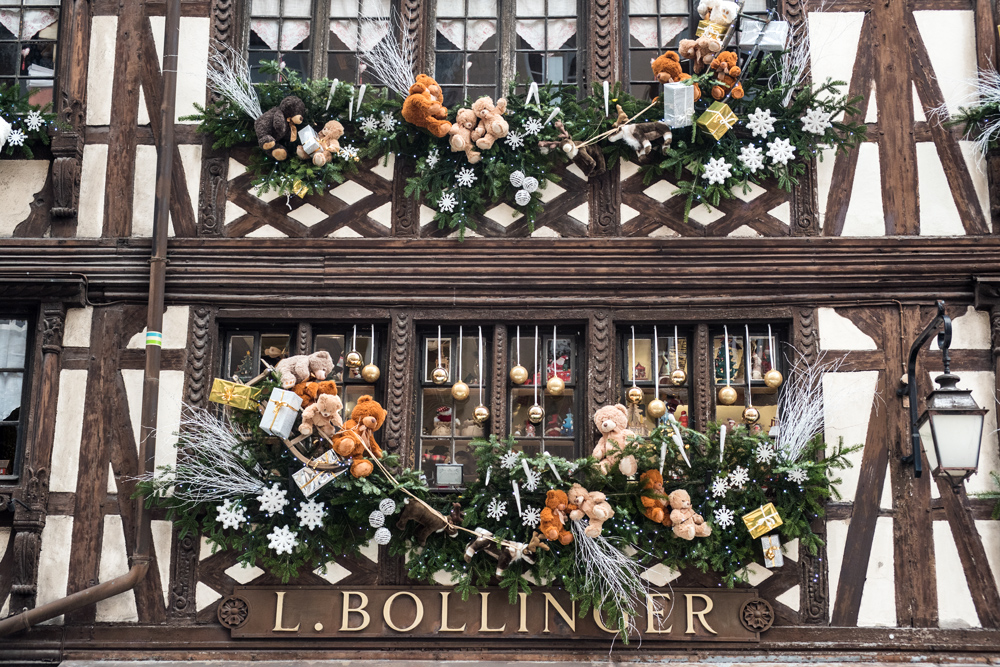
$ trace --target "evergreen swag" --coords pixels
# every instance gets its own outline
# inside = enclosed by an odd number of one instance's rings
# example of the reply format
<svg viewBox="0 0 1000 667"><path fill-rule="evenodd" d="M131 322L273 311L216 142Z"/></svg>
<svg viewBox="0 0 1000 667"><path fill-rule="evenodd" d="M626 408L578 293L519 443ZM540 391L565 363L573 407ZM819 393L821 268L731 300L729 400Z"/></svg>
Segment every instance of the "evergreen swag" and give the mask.
<svg viewBox="0 0 1000 667"><path fill-rule="evenodd" d="M11 124L11 133L0 152L3 156L18 159L34 159L36 148L50 145L50 138L48 133L49 125L56 124L56 115L51 112L52 106L50 102L44 105L31 104L29 100L34 89L24 91L18 83L0 84L0 118Z"/></svg>

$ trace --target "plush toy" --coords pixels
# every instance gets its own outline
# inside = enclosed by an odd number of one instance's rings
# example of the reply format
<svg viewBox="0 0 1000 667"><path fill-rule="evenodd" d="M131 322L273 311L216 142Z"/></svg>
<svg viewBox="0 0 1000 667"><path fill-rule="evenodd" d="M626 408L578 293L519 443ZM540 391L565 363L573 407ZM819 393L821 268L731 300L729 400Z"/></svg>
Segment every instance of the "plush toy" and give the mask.
<svg viewBox="0 0 1000 667"><path fill-rule="evenodd" d="M484 430L482 426L478 424L475 420L470 418L462 421L459 430L459 435L466 437L482 437L484 434Z"/></svg>
<svg viewBox="0 0 1000 667"><path fill-rule="evenodd" d="M595 412L594 422L601 434L600 438L592 453L593 458L598 459L600 468L605 475L610 471L611 467L617 463L623 448L628 438L635 434L627 428L627 410L622 404L603 406ZM629 474L622 470L623 474Z"/></svg>
<svg viewBox="0 0 1000 667"><path fill-rule="evenodd" d="M668 527L672 525L670 518L668 498L664 491L662 474L657 470L650 470L643 473L640 477L643 493L641 497L644 515L652 521Z"/></svg>
<svg viewBox="0 0 1000 667"><path fill-rule="evenodd" d="M445 518L425 504L419 501L408 498L404 502L404 508L396 524L397 529L404 530L408 522L412 520L421 526L416 535L417 541L420 546L425 546L430 535L443 532L451 537L457 536L458 531L456 527L462 525L464 518L460 503L453 503L452 511L449 517Z"/></svg>
<svg viewBox="0 0 1000 667"><path fill-rule="evenodd" d="M564 437L573 437L573 416L572 412L568 412L562 424L561 431L560 435Z"/></svg>
<svg viewBox="0 0 1000 667"><path fill-rule="evenodd" d="M268 110L255 120L254 127L259 146L272 157L279 161L285 160L287 156L287 151L282 142L287 140L293 142L297 140L297 126L302 124L305 111L305 106L302 100L295 96L289 96L282 99L278 106Z"/></svg>
<svg viewBox="0 0 1000 667"><path fill-rule="evenodd" d="M557 489L549 489L546 495L545 507L541 511L539 528L545 539L552 541L558 540L562 545L569 545L573 540L573 533L564 527L570 513L578 508L569 504L567 493Z"/></svg>
<svg viewBox="0 0 1000 667"><path fill-rule="evenodd" d="M495 106L491 97L486 96L478 99L472 104L472 110L479 119L479 124L477 129L482 130L482 136L476 142L476 146L483 150L488 150L493 146L496 140L507 136L509 129L509 124L503 117L508 104L504 98L499 99Z"/></svg>
<svg viewBox="0 0 1000 667"><path fill-rule="evenodd" d="M468 563L480 550L497 560L496 576L500 577L511 563L521 560L534 565L534 555L538 549L549 551L549 547L541 542L541 534L533 531L532 540L527 544L516 542L511 545L499 545L493 533L482 528L477 528L475 532L479 535L466 548L464 559Z"/></svg>
<svg viewBox="0 0 1000 667"><path fill-rule="evenodd" d="M465 152L467 160L471 164L479 163L482 154L475 150L477 140L483 136L484 130L479 124L479 120L474 110L462 108L457 111L455 121L449 130L449 142L452 152Z"/></svg>
<svg viewBox="0 0 1000 667"><path fill-rule="evenodd" d="M302 407L303 409L315 402L318 396L326 394L338 395L337 384L335 380L308 381L297 383L291 390L302 399Z"/></svg>
<svg viewBox="0 0 1000 667"><path fill-rule="evenodd" d="M646 157L652 150L652 142L663 138L661 149L664 154L672 139L672 135L669 125L661 121L626 124L620 127L618 131L608 137L608 141L615 142L622 140L634 150L639 158Z"/></svg>
<svg viewBox="0 0 1000 667"><path fill-rule="evenodd" d="M447 108L443 107L440 86L428 76L422 74L417 76L417 80L409 89L409 93L402 106L402 115L405 120L414 125L428 130L436 137L441 138L447 135L451 127L451 123L447 121Z"/></svg>
<svg viewBox="0 0 1000 667"><path fill-rule="evenodd" d="M373 436L373 432L379 429L384 423L386 412L378 402L368 395L359 398L351 413L350 419L345 423L338 439L334 441L334 450L340 456L353 459L350 471L355 478L367 477L374 469L373 464L365 458L366 453L365 444L375 458L382 458L382 451Z"/></svg>
<svg viewBox="0 0 1000 667"><path fill-rule="evenodd" d="M682 39L677 46L680 57L691 60L694 72L698 74L705 70L706 66L710 64L722 47L722 43L717 39L705 36L701 36L694 39ZM700 99L700 91L696 85L695 99Z"/></svg>
<svg viewBox="0 0 1000 667"><path fill-rule="evenodd" d="M579 484L574 482L567 494L569 505L577 507L570 512L569 516L571 520L578 521L586 517L590 520L584 531L588 537L598 537L602 531L603 522L614 516L613 508L607 501L605 494L596 491L590 492Z"/></svg>
<svg viewBox="0 0 1000 667"><path fill-rule="evenodd" d="M321 394L316 401L303 410L299 431L303 435L312 435L315 429L331 440L339 429L343 428L344 424L341 415L343 405L340 397L335 394Z"/></svg>
<svg viewBox="0 0 1000 667"><path fill-rule="evenodd" d="M692 76L682 71L680 63L680 58L676 52L672 51L668 51L651 62L651 66L655 79L661 83L679 83L691 79ZM695 83L693 86L695 101L699 100L701 95L700 87ZM694 43L695 40L683 40ZM696 72L699 70L696 65Z"/></svg>
<svg viewBox="0 0 1000 667"><path fill-rule="evenodd" d="M559 437L561 434L561 420L558 414L551 414L545 432L545 436L550 437Z"/></svg>
<svg viewBox="0 0 1000 667"><path fill-rule="evenodd" d="M323 167L332 159L333 155L338 154L340 150L339 138L344 135L344 128L342 124L334 119L326 123L324 127L317 135L317 141L320 145L320 149L316 151L311 155L311 160L316 167ZM301 145L296 150L296 155L301 159L306 160L310 158Z"/></svg>
<svg viewBox="0 0 1000 667"><path fill-rule="evenodd" d="M291 390L297 384L308 381L311 377L320 381L325 380L327 376L333 369L333 359L327 351L319 351L309 355L296 355L279 360L274 368L280 377L282 387L287 390Z"/></svg>
<svg viewBox="0 0 1000 667"><path fill-rule="evenodd" d="M452 432L452 423L453 411L450 406L441 406L437 408L433 421L433 428L431 434L433 436L440 436L444 437L451 436Z"/></svg>
<svg viewBox="0 0 1000 667"><path fill-rule="evenodd" d="M691 507L691 501L688 492L683 489L677 489L668 494L669 502L672 509L669 518L672 524L674 534L682 539L691 540L695 537L708 537L711 533L711 527L705 523L703 517L695 512Z"/></svg>
<svg viewBox="0 0 1000 667"><path fill-rule="evenodd" d="M697 10L702 19L724 26L728 26L736 20L739 12L739 7L738 3L731 0L700 0Z"/></svg>
<svg viewBox="0 0 1000 667"><path fill-rule="evenodd" d="M733 52L727 51L719 54L712 62L710 66L715 73L718 83L712 87L711 93L713 98L721 101L731 89L731 96L735 99L740 99L744 97L744 91L741 83L736 82L741 72L741 68L737 66L737 55Z"/></svg>
<svg viewBox="0 0 1000 667"><path fill-rule="evenodd" d="M561 121L557 121L552 124L559 132L560 139L539 141L538 146L541 153L545 155L552 150L562 150L581 170L587 178L603 175L607 170L603 151L595 144L588 145L582 147L573 140Z"/></svg>

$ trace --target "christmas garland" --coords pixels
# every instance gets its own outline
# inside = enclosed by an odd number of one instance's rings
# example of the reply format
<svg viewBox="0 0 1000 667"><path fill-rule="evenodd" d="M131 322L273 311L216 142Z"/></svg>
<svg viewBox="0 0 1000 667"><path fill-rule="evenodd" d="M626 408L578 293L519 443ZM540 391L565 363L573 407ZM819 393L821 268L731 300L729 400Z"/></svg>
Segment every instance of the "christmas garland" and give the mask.
<svg viewBox="0 0 1000 667"><path fill-rule="evenodd" d="M52 104L38 105L29 103L31 91L24 92L18 83L0 85L0 154L17 159L33 159L35 155L34 150L41 146L46 146L50 144L48 128L56 124L56 116L51 112Z"/></svg>

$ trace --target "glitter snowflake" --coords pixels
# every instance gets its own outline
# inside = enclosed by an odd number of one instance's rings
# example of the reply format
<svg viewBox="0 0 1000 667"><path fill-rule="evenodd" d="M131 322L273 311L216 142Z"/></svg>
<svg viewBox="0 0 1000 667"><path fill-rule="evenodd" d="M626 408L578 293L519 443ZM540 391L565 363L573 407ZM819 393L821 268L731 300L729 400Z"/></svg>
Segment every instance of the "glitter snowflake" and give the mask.
<svg viewBox="0 0 1000 667"><path fill-rule="evenodd" d="M825 134L826 129L832 127L829 114L818 108L812 108L801 119L802 127L804 131L819 135Z"/></svg>
<svg viewBox="0 0 1000 667"><path fill-rule="evenodd" d="M246 520L244 509L238 506L235 500L230 500L219 506L217 510L217 516L224 529L229 528L239 528Z"/></svg>
<svg viewBox="0 0 1000 667"><path fill-rule="evenodd" d="M704 175L709 184L713 183L722 184L731 176L731 164L720 158L710 158L708 163L704 169Z"/></svg>
<svg viewBox="0 0 1000 667"><path fill-rule="evenodd" d="M536 135L543 129L543 125L540 119L536 118L530 118L525 122L524 126L524 130L526 135Z"/></svg>
<svg viewBox="0 0 1000 667"><path fill-rule="evenodd" d="M777 138L768 143L768 148L767 155L772 159L774 163L778 163L786 165L788 161L794 157L795 148L791 145L789 140Z"/></svg>
<svg viewBox="0 0 1000 667"><path fill-rule="evenodd" d="M533 528L539 525L540 521L540 509L529 506L524 508L521 514L522 524L524 526Z"/></svg>
<svg viewBox="0 0 1000 667"><path fill-rule="evenodd" d="M301 527L307 528L311 530L320 527L326 515L323 505L313 500L300 504L297 514Z"/></svg>
<svg viewBox="0 0 1000 667"><path fill-rule="evenodd" d="M360 127L365 136L367 136L377 131L379 127L378 121L373 117L367 117L362 120Z"/></svg>
<svg viewBox="0 0 1000 667"><path fill-rule="evenodd" d="M721 508L714 510L715 522L721 528L727 528L734 525L734 512L723 505Z"/></svg>
<svg viewBox="0 0 1000 667"><path fill-rule="evenodd" d="M383 112L381 116L380 125L383 131L390 132L394 130L397 124L397 120L389 113Z"/></svg>
<svg viewBox="0 0 1000 667"><path fill-rule="evenodd" d="M795 483L800 484L804 483L807 479L808 475L806 470L801 468L797 468L788 472L787 476L789 480Z"/></svg>
<svg viewBox="0 0 1000 667"><path fill-rule="evenodd" d="M291 554L294 547L298 546L298 541L294 533L291 532L287 524L280 528L276 527L268 534L269 544L269 548L273 550L279 555L283 553Z"/></svg>
<svg viewBox="0 0 1000 667"><path fill-rule="evenodd" d="M349 160L359 161L358 149L352 146L343 146L340 151L340 155L344 160Z"/></svg>
<svg viewBox="0 0 1000 667"><path fill-rule="evenodd" d="M443 212L453 212L457 202L455 195L450 192L445 192L440 198L438 204L439 210Z"/></svg>
<svg viewBox="0 0 1000 667"><path fill-rule="evenodd" d="M736 488L742 488L749 480L748 470L742 467L737 467L729 476L730 486Z"/></svg>
<svg viewBox="0 0 1000 667"><path fill-rule="evenodd" d="M536 490L541 479L541 473L529 469L526 475L525 488L529 491L533 492Z"/></svg>
<svg viewBox="0 0 1000 667"><path fill-rule="evenodd" d="M270 516L276 513L283 512L283 508L290 503L286 498L287 490L279 488L278 484L274 483L271 488L265 490L256 498L260 503L261 512L265 512Z"/></svg>
<svg viewBox="0 0 1000 667"><path fill-rule="evenodd" d="M511 470L519 464L519 453L515 451L509 451L501 457L500 462L501 465L504 469Z"/></svg>
<svg viewBox="0 0 1000 667"><path fill-rule="evenodd" d="M36 131L40 129L43 123L41 112L36 110L30 112L27 117L25 122L29 130Z"/></svg>
<svg viewBox="0 0 1000 667"><path fill-rule="evenodd" d="M751 130L753 136L765 137L774 130L774 124L775 118L772 117L770 110L761 110L758 106L753 114L749 114L748 119L747 128Z"/></svg>
<svg viewBox="0 0 1000 667"><path fill-rule="evenodd" d="M764 167L763 156L763 150L757 146L751 145L742 146L738 159L743 163L744 167L753 173Z"/></svg>
<svg viewBox="0 0 1000 667"><path fill-rule="evenodd" d="M13 146L22 146L26 138L25 135L21 129L14 129L10 134L8 140L9 144Z"/></svg>
<svg viewBox="0 0 1000 667"><path fill-rule="evenodd" d="M488 517L498 521L507 514L506 506L508 501L500 501L495 497L493 497L488 505L487 512Z"/></svg>
<svg viewBox="0 0 1000 667"><path fill-rule="evenodd" d="M459 170L458 174L456 176L456 180L459 185L463 187L470 187L478 179L471 168L464 168Z"/></svg>
<svg viewBox="0 0 1000 667"><path fill-rule="evenodd" d="M723 497L727 492L729 487L727 477L721 477L714 480L712 486L712 493L713 497Z"/></svg>
<svg viewBox="0 0 1000 667"><path fill-rule="evenodd" d="M521 148L524 144L524 136L516 131L509 131L506 138L506 142L509 147L513 149L517 149Z"/></svg>
<svg viewBox="0 0 1000 667"><path fill-rule="evenodd" d="M430 151L426 157L424 162L427 169L431 169L435 167L439 160L440 156L439 151L435 149Z"/></svg>
<svg viewBox="0 0 1000 667"><path fill-rule="evenodd" d="M776 455L776 450L769 444L762 444L757 447L755 454L757 463L770 463Z"/></svg>

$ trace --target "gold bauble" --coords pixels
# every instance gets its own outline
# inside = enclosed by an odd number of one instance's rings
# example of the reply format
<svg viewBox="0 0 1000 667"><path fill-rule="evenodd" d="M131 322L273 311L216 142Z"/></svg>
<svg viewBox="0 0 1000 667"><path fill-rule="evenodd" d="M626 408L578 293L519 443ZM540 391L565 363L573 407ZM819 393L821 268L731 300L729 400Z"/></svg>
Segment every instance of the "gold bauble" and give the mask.
<svg viewBox="0 0 1000 667"><path fill-rule="evenodd" d="M719 389L718 394L718 402L723 405L733 405L736 401L738 397L737 391L729 385L727 385Z"/></svg>
<svg viewBox="0 0 1000 667"><path fill-rule="evenodd" d="M540 424L544 416L544 410L539 404L535 404L529 408L528 415L529 421L535 424Z"/></svg>
<svg viewBox="0 0 1000 667"><path fill-rule="evenodd" d="M362 367L363 363L363 358L361 354L355 350L348 353L345 359L346 366L349 368L358 368Z"/></svg>
<svg viewBox="0 0 1000 667"><path fill-rule="evenodd" d="M642 389L636 386L632 386L627 393L627 400L631 403L637 405L641 402L644 396L644 393Z"/></svg>
<svg viewBox="0 0 1000 667"><path fill-rule="evenodd" d="M561 396L565 390L565 382L557 376L550 377L547 382L546 389L549 394L553 396Z"/></svg>
<svg viewBox="0 0 1000 667"><path fill-rule="evenodd" d="M770 369L764 376L765 385L771 388L776 388L780 387L783 381L783 377L781 373L775 369Z"/></svg>
<svg viewBox="0 0 1000 667"><path fill-rule="evenodd" d="M517 385L522 385L528 380L528 371L523 365L517 365L510 369L509 376L512 382Z"/></svg>
<svg viewBox="0 0 1000 667"><path fill-rule="evenodd" d="M647 404L646 411L647 416L654 420L658 419L666 414L667 408L665 402L657 398L652 400Z"/></svg>
<svg viewBox="0 0 1000 667"><path fill-rule="evenodd" d="M459 381L452 386L451 391L453 398L459 401L465 401L470 396L470 388L465 382Z"/></svg>
<svg viewBox="0 0 1000 667"><path fill-rule="evenodd" d="M675 369L671 374L670 378L673 385L678 386L685 384L687 377L686 372L682 369Z"/></svg>
<svg viewBox="0 0 1000 667"><path fill-rule="evenodd" d="M432 379L434 384L439 385L443 384L447 381L449 377L449 373L444 367L438 367L433 370L432 375Z"/></svg>
<svg viewBox="0 0 1000 667"><path fill-rule="evenodd" d="M490 412L488 408L484 405L480 404L480 405L476 407L473 414L473 418L476 423L481 426L488 420L490 416Z"/></svg>
<svg viewBox="0 0 1000 667"><path fill-rule="evenodd" d="M755 407L750 406L745 408L742 414L743 421L748 424L752 424L757 422L760 418L760 413Z"/></svg>
<svg viewBox="0 0 1000 667"><path fill-rule="evenodd" d="M361 376L364 381L371 384L375 383L380 378L380 370L378 366L374 364L366 364L361 371Z"/></svg>

